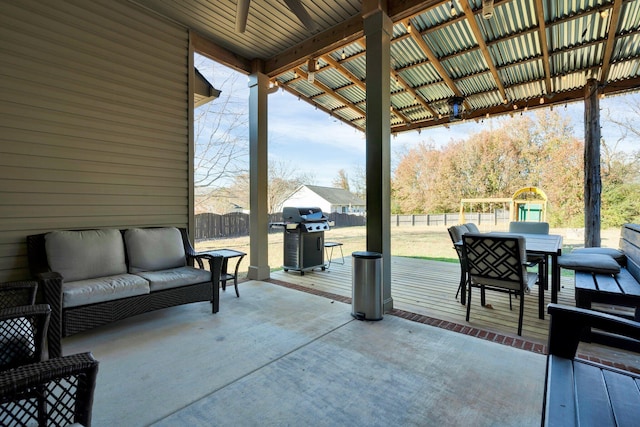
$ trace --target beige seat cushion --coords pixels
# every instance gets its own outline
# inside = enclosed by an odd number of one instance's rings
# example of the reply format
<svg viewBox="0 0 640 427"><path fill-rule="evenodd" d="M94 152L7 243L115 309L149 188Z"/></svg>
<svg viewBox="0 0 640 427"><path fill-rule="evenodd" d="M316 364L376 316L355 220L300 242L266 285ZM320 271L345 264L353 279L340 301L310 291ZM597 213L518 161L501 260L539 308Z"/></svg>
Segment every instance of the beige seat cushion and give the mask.
<svg viewBox="0 0 640 427"><path fill-rule="evenodd" d="M121 232L116 229L101 229L99 230L65 231L56 231L45 234L45 246L49 265L52 271L60 273L65 281L70 282L126 273L126 269L124 247Z"/></svg>
<svg viewBox="0 0 640 427"><path fill-rule="evenodd" d="M211 272L207 270L194 268L189 266L185 266L166 270L141 272L135 273L145 279L150 283L150 292L205 282L211 282Z"/></svg>
<svg viewBox="0 0 640 427"><path fill-rule="evenodd" d="M182 267L186 265L186 257L181 232L176 228L168 227L166 228L139 228L129 229L125 231L124 237L129 263L129 272L134 273L164 270L178 267Z"/></svg>
<svg viewBox="0 0 640 427"><path fill-rule="evenodd" d="M63 306L65 308L97 303L146 294L150 293L150 289L148 281L139 276L131 274L122 274L118 275L110 276L72 282L65 282L63 285Z"/></svg>

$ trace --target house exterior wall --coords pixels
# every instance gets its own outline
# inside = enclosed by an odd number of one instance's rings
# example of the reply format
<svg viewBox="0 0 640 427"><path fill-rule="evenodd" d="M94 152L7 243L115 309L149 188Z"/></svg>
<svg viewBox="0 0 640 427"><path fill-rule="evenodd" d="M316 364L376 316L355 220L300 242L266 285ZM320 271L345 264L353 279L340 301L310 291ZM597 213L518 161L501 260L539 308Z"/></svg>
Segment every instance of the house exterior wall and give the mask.
<svg viewBox="0 0 640 427"><path fill-rule="evenodd" d="M330 203L311 190L304 186L302 186L295 192L283 203L283 207L319 207L323 212L328 213L332 212L332 207Z"/></svg>
<svg viewBox="0 0 640 427"><path fill-rule="evenodd" d="M189 35L187 30L122 0L18 1L0 1L0 188L0 281L28 278L25 235L59 229L69 229L171 225L187 227L191 208L190 144Z"/></svg>

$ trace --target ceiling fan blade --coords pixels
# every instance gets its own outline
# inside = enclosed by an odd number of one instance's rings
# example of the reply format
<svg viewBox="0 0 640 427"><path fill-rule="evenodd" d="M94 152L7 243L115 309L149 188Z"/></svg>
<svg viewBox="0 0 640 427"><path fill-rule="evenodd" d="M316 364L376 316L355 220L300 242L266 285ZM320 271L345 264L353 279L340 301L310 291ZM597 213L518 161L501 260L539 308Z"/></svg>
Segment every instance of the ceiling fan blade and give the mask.
<svg viewBox="0 0 640 427"><path fill-rule="evenodd" d="M307 29L311 31L317 31L318 27L302 4L300 0L283 0L289 8L296 16Z"/></svg>
<svg viewBox="0 0 640 427"><path fill-rule="evenodd" d="M244 33L246 28L250 2L250 0L237 0L236 19L236 31L240 33Z"/></svg>

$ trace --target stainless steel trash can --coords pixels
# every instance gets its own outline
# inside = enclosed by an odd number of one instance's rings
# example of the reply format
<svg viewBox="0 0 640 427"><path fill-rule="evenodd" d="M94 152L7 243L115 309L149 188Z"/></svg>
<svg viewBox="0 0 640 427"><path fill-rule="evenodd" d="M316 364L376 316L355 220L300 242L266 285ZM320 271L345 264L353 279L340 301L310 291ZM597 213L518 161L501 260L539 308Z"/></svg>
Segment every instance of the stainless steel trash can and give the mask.
<svg viewBox="0 0 640 427"><path fill-rule="evenodd" d="M382 268L382 254L375 252L362 251L364 252L352 252L352 316L360 320L381 320L383 316Z"/></svg>

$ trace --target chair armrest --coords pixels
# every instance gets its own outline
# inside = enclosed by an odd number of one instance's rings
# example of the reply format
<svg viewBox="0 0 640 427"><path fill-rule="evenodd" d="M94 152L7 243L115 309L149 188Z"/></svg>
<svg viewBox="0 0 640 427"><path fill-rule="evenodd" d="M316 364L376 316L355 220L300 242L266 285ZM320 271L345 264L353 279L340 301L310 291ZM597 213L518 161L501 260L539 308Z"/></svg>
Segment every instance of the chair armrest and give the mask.
<svg viewBox="0 0 640 427"><path fill-rule="evenodd" d="M0 396L3 403L0 407L0 424L9 425L38 424L39 420L43 420L44 425L64 425L79 423L84 426L90 426L91 422L93 399L98 368L98 363L90 353L81 353L22 366L15 369L0 372Z"/></svg>
<svg viewBox="0 0 640 427"><path fill-rule="evenodd" d="M37 275L38 282L44 297L44 302L50 306L51 310L51 316L48 331L48 347L49 357L58 357L62 356L61 342L62 334L62 323L63 295L62 290L63 278L58 272L46 272Z"/></svg>
<svg viewBox="0 0 640 427"><path fill-rule="evenodd" d="M548 349L548 354L570 359L574 358L582 335L585 330L592 327L601 330L630 338L634 340L640 340L640 322L638 322L596 311L556 304L548 304L548 312L551 316Z"/></svg>

